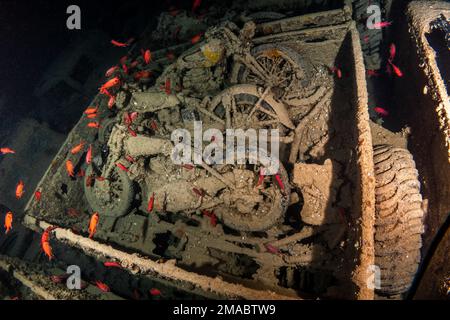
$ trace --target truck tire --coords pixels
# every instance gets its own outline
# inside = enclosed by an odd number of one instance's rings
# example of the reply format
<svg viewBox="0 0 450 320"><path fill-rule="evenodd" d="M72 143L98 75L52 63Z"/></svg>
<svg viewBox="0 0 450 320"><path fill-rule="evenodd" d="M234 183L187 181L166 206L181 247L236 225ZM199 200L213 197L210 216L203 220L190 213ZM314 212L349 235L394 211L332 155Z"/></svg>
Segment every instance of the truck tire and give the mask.
<svg viewBox="0 0 450 320"><path fill-rule="evenodd" d="M374 147L374 165L376 180L375 194L376 198L375 245L375 263L380 269L381 283L375 294L385 297L400 297L408 291L412 283L421 260L420 250L422 246L422 241L421 237L424 230L423 218L422 199L420 192L420 184L412 155L407 150L386 145L379 145Z"/></svg>

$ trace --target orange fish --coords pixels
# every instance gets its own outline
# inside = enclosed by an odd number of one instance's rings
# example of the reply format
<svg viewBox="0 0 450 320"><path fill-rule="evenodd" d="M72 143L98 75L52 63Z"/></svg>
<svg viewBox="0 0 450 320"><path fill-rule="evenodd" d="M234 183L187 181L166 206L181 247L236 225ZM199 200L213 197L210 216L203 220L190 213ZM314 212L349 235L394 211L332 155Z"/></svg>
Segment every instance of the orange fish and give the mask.
<svg viewBox="0 0 450 320"><path fill-rule="evenodd" d="M90 220L89 226L88 228L89 234L89 238L91 238L92 239L97 230L97 226L99 219L99 215L96 211L92 216Z"/></svg>
<svg viewBox="0 0 450 320"><path fill-rule="evenodd" d="M36 191L35 194L35 198L37 202L40 202L41 198L41 192L40 191Z"/></svg>
<svg viewBox="0 0 450 320"><path fill-rule="evenodd" d="M378 22L373 24L373 27L377 29L379 29L390 26L392 23L393 22L383 21L382 22Z"/></svg>
<svg viewBox="0 0 450 320"><path fill-rule="evenodd" d="M104 283L100 281L95 281L95 284L101 291L105 292L109 292L111 291L109 287L109 286Z"/></svg>
<svg viewBox="0 0 450 320"><path fill-rule="evenodd" d="M23 195L24 191L24 182L21 180L20 180L17 185L16 188L16 199L21 199Z"/></svg>
<svg viewBox="0 0 450 320"><path fill-rule="evenodd" d="M111 40L111 44L112 44L117 47L126 47L130 44L128 43L123 43L115 40Z"/></svg>
<svg viewBox="0 0 450 320"><path fill-rule="evenodd" d="M151 60L152 54L151 56L151 52L150 50L146 50L144 54L144 60L146 64L149 64Z"/></svg>
<svg viewBox="0 0 450 320"><path fill-rule="evenodd" d="M104 262L104 266L106 267L119 268L124 268L117 262Z"/></svg>
<svg viewBox="0 0 450 320"><path fill-rule="evenodd" d="M66 163L66 170L70 177L75 177L74 168L74 166L71 160L67 160Z"/></svg>
<svg viewBox="0 0 450 320"><path fill-rule="evenodd" d="M103 91L110 88L118 85L119 83L120 85L120 79L117 77L115 77L111 79L110 80L103 84L99 90L102 91Z"/></svg>
<svg viewBox="0 0 450 320"><path fill-rule="evenodd" d="M122 164L120 163L116 163L116 166L122 170L126 172L129 172L129 169Z"/></svg>
<svg viewBox="0 0 450 320"><path fill-rule="evenodd" d="M403 76L403 74L401 70L394 64L390 61L388 61L394 72L396 76L401 77Z"/></svg>
<svg viewBox="0 0 450 320"><path fill-rule="evenodd" d="M91 164L92 160L92 145L90 145L87 152L86 157L86 164L89 164L87 165Z"/></svg>
<svg viewBox="0 0 450 320"><path fill-rule="evenodd" d="M50 259L48 260L52 260L53 257L54 259L54 257L51 246L50 246L49 242L45 242L43 243L42 244L42 249L47 257Z"/></svg>
<svg viewBox="0 0 450 320"><path fill-rule="evenodd" d="M97 122L91 122L86 125L90 128L99 128L101 127L99 123Z"/></svg>
<svg viewBox="0 0 450 320"><path fill-rule="evenodd" d="M4 148L0 148L0 154L13 154L16 152L13 150L9 148L5 147Z"/></svg>
<svg viewBox="0 0 450 320"><path fill-rule="evenodd" d="M139 71L134 74L134 78L137 82L138 81L141 79L148 79L152 74L151 72L147 71Z"/></svg>
<svg viewBox="0 0 450 320"><path fill-rule="evenodd" d="M13 213L10 211L6 213L5 218L4 226L6 229L6 230L5 234L10 233L8 232L12 229L13 217Z"/></svg>
<svg viewBox="0 0 450 320"><path fill-rule="evenodd" d="M88 115L87 116L88 119L93 119L97 117L99 115L95 113L93 113Z"/></svg>
<svg viewBox="0 0 450 320"><path fill-rule="evenodd" d="M41 237L41 245L42 249L47 257L48 257L50 261L54 256L49 242L50 238L50 232L55 229L57 228L53 226L50 226L44 231Z"/></svg>
<svg viewBox="0 0 450 320"><path fill-rule="evenodd" d="M97 106L98 107L93 108L95 107L89 107L83 112L88 115L90 114L93 114L97 113L99 107Z"/></svg>
<svg viewBox="0 0 450 320"><path fill-rule="evenodd" d="M191 38L191 43L194 44L198 43L200 41L203 34L204 33L200 33L196 35Z"/></svg>
<svg viewBox="0 0 450 320"><path fill-rule="evenodd" d="M116 71L117 71L119 67L118 66L114 66L110 68L106 71L105 76L105 77L109 77Z"/></svg>
<svg viewBox="0 0 450 320"><path fill-rule="evenodd" d="M154 206L155 194L156 193L153 193L149 200L147 210L150 214L152 211Z"/></svg>
<svg viewBox="0 0 450 320"><path fill-rule="evenodd" d="M72 148L70 152L74 155L80 152L83 148L85 143L82 140L80 143L73 148Z"/></svg>

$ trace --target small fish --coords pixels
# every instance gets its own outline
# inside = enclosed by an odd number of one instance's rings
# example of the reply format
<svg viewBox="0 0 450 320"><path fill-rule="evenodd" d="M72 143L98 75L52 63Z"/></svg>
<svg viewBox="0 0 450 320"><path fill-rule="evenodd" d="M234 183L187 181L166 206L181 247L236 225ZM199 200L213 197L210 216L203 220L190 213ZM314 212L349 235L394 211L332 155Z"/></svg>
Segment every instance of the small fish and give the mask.
<svg viewBox="0 0 450 320"><path fill-rule="evenodd" d="M261 168L259 175L258 181L256 187L260 186L263 182L265 177L262 172L262 170Z"/></svg>
<svg viewBox="0 0 450 320"><path fill-rule="evenodd" d="M95 113L87 115L88 120L89 119L93 119L97 117L99 115Z"/></svg>
<svg viewBox="0 0 450 320"><path fill-rule="evenodd" d="M378 71L372 69L368 69L367 72L368 76L373 76L377 77L381 75L377 72Z"/></svg>
<svg viewBox="0 0 450 320"><path fill-rule="evenodd" d="M270 244L266 244L264 245L265 247L267 252L274 254L279 254L280 252L279 248L276 247Z"/></svg>
<svg viewBox="0 0 450 320"><path fill-rule="evenodd" d="M151 56L151 52L150 50L146 50L144 53L144 60L146 64L149 64L151 60L152 54Z"/></svg>
<svg viewBox="0 0 450 320"><path fill-rule="evenodd" d="M134 130L133 131L129 125L127 128L127 129L131 136L136 137L137 135L137 134Z"/></svg>
<svg viewBox="0 0 450 320"><path fill-rule="evenodd" d="M131 69L136 68L139 63L140 62L136 60L134 61L130 64L130 67Z"/></svg>
<svg viewBox="0 0 450 320"><path fill-rule="evenodd" d="M150 126L152 129L152 130L156 131L158 130L158 126L156 121L154 120L152 120L150 124Z"/></svg>
<svg viewBox="0 0 450 320"><path fill-rule="evenodd" d="M111 44L112 44L117 47L126 47L130 44L128 43L123 43L115 40L111 40Z"/></svg>
<svg viewBox="0 0 450 320"><path fill-rule="evenodd" d="M89 175L91 176L87 176L86 179L86 187L91 187L93 185L94 179L94 175Z"/></svg>
<svg viewBox="0 0 450 320"><path fill-rule="evenodd" d="M62 274L64 275L54 275L50 276L50 279L53 283L58 284L64 283L68 278L71 275L67 274Z"/></svg>
<svg viewBox="0 0 450 320"><path fill-rule="evenodd" d="M197 195L202 198L204 197L206 193L203 189L193 188L192 191Z"/></svg>
<svg viewBox="0 0 450 320"><path fill-rule="evenodd" d="M104 262L104 266L110 268L124 268L117 262Z"/></svg>
<svg viewBox="0 0 450 320"><path fill-rule="evenodd" d="M95 284L101 291L105 292L109 292L111 291L109 287L109 286L104 283L100 281L95 281Z"/></svg>
<svg viewBox="0 0 450 320"><path fill-rule="evenodd" d="M70 153L73 155L74 155L80 152L83 148L85 144L82 140L80 143L71 149Z"/></svg>
<svg viewBox="0 0 450 320"><path fill-rule="evenodd" d="M339 79L342 78L342 74L341 69L336 67L332 67L331 69L330 67L331 72L336 74L336 75Z"/></svg>
<svg viewBox="0 0 450 320"><path fill-rule="evenodd" d="M92 161L92 145L89 145L89 147L87 151L85 161L87 165L90 165Z"/></svg>
<svg viewBox="0 0 450 320"><path fill-rule="evenodd" d="M120 68L117 66L118 65L114 66L108 69L105 74L105 77L109 77L113 75L112 74L118 70Z"/></svg>
<svg viewBox="0 0 450 320"><path fill-rule="evenodd" d="M193 3L192 7L192 11L193 13L200 7L202 0L194 0Z"/></svg>
<svg viewBox="0 0 450 320"><path fill-rule="evenodd" d="M149 200L147 208L147 210L150 214L153 211L155 198L155 193L153 193Z"/></svg>
<svg viewBox="0 0 450 320"><path fill-rule="evenodd" d="M392 62L388 61L393 70L395 75L399 77L402 77L403 75L402 71L394 64Z"/></svg>
<svg viewBox="0 0 450 320"><path fill-rule="evenodd" d="M149 290L150 295L153 296L157 296L161 295L161 291L159 289L153 288Z"/></svg>
<svg viewBox="0 0 450 320"><path fill-rule="evenodd" d="M389 112L383 108L379 107L375 107L374 110L378 115L379 113L379 115L384 117L389 115Z"/></svg>
<svg viewBox="0 0 450 320"><path fill-rule="evenodd" d="M99 90L102 91L103 91L116 86L120 84L120 79L117 77L115 77L109 80L101 86Z"/></svg>
<svg viewBox="0 0 450 320"><path fill-rule="evenodd" d="M190 170L194 169L194 165L188 164L183 164L182 167L188 170Z"/></svg>
<svg viewBox="0 0 450 320"><path fill-rule="evenodd" d="M90 220L90 221L88 229L89 233L89 238L92 239L97 230L97 227L99 219L99 214L96 212L95 211Z"/></svg>
<svg viewBox="0 0 450 320"><path fill-rule="evenodd" d="M107 179L101 176L97 177L96 176L96 180L102 182L106 180L107 180Z"/></svg>
<svg viewBox="0 0 450 320"><path fill-rule="evenodd" d="M122 65L126 63L128 58L128 56L124 55L126 56L121 57L119 60L120 65Z"/></svg>
<svg viewBox="0 0 450 320"><path fill-rule="evenodd" d="M40 202L41 198L41 193L40 191L36 191L34 195L35 197L36 202Z"/></svg>
<svg viewBox="0 0 450 320"><path fill-rule="evenodd" d="M141 79L147 79L151 77L152 75L152 73L148 71L139 71L134 74L134 77L135 81L139 81Z"/></svg>
<svg viewBox="0 0 450 320"><path fill-rule="evenodd" d="M165 81L164 89L166 94L169 95L171 94L171 83L170 79L167 78Z"/></svg>
<svg viewBox="0 0 450 320"><path fill-rule="evenodd" d="M0 154L15 154L15 151L7 147L2 147L4 148L0 148Z"/></svg>
<svg viewBox="0 0 450 320"><path fill-rule="evenodd" d="M15 195L16 195L16 199L21 199L24 193L24 183L21 179L16 186L16 190Z"/></svg>
<svg viewBox="0 0 450 320"><path fill-rule="evenodd" d="M97 122L89 122L87 125L87 127L92 128L97 128L97 129L101 127L101 125Z"/></svg>
<svg viewBox="0 0 450 320"><path fill-rule="evenodd" d="M53 255L52 246L51 248L49 241L42 243L42 249L47 257L51 260L54 258L54 253Z"/></svg>
<svg viewBox="0 0 450 320"><path fill-rule="evenodd" d="M389 49L389 58L388 60L392 62L394 60L396 53L396 47L394 43L391 43Z"/></svg>
<svg viewBox="0 0 450 320"><path fill-rule="evenodd" d="M203 32L200 33L196 35L191 38L191 44L195 44L199 42L200 41L203 34Z"/></svg>
<svg viewBox="0 0 450 320"><path fill-rule="evenodd" d="M392 23L393 22L383 21L382 22L378 22L373 24L373 28L378 29L379 29L390 26Z"/></svg>
<svg viewBox="0 0 450 320"><path fill-rule="evenodd" d="M215 227L217 224L217 219L218 221L216 214L215 216L214 212L211 212L207 210L203 210L202 214L210 218L210 222L211 226Z"/></svg>
<svg viewBox="0 0 450 320"><path fill-rule="evenodd" d="M129 155L126 155L125 158L128 162L133 163L135 162L135 159Z"/></svg>
<svg viewBox="0 0 450 320"><path fill-rule="evenodd" d="M122 164L120 163L116 163L116 166L120 169L126 172L129 172L129 169Z"/></svg>
<svg viewBox="0 0 450 320"><path fill-rule="evenodd" d="M97 106L95 107L89 107L83 112L87 115L92 114L94 114L98 112L98 108L100 107Z"/></svg>
<svg viewBox="0 0 450 320"><path fill-rule="evenodd" d="M66 163L66 170L70 177L75 177L74 168L74 166L71 160L67 160Z"/></svg>
<svg viewBox="0 0 450 320"><path fill-rule="evenodd" d="M111 109L114 105L116 101L116 97L111 95L108 102L108 108Z"/></svg>
<svg viewBox="0 0 450 320"><path fill-rule="evenodd" d="M13 217L13 213L10 211L6 213L5 218L4 224L5 230L6 228L5 234L10 233L8 232L12 229Z"/></svg>
<svg viewBox="0 0 450 320"><path fill-rule="evenodd" d="M122 64L122 69L126 75L127 74L128 74L129 69L128 68L126 64Z"/></svg>
<svg viewBox="0 0 450 320"><path fill-rule="evenodd" d="M285 187L281 179L280 174L276 174L275 177L276 180L281 190L284 191L285 189Z"/></svg>

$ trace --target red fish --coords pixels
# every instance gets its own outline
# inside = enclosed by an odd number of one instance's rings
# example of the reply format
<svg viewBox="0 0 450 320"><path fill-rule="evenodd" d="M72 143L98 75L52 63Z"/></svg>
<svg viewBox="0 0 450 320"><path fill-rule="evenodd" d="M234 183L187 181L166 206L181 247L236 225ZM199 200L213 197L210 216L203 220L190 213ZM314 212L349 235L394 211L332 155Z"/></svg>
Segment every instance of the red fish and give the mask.
<svg viewBox="0 0 450 320"><path fill-rule="evenodd" d="M97 122L91 122L86 125L90 128L97 128L97 129L101 127L99 123Z"/></svg>
<svg viewBox="0 0 450 320"><path fill-rule="evenodd" d="M115 77L109 80L101 86L99 90L103 92L107 89L114 87L120 84L120 79L117 77Z"/></svg>
<svg viewBox="0 0 450 320"><path fill-rule="evenodd" d="M129 172L129 169L122 164L120 163L116 163L116 166L120 169L126 172Z"/></svg>
<svg viewBox="0 0 450 320"><path fill-rule="evenodd" d="M66 274L62 275L54 275L50 276L50 279L53 283L60 284L64 282L68 279L69 275L70 274Z"/></svg>
<svg viewBox="0 0 450 320"><path fill-rule="evenodd" d="M164 89L166 94L168 95L171 94L171 84L170 79L167 78L165 81Z"/></svg>
<svg viewBox="0 0 450 320"><path fill-rule="evenodd" d="M330 68L332 73L335 73L336 75L339 79L342 78L342 73L340 69L336 67L331 67L333 68Z"/></svg>
<svg viewBox="0 0 450 320"><path fill-rule="evenodd" d="M148 71L139 71L134 74L134 78L137 82L138 81L141 79L147 79L151 77L152 73Z"/></svg>
<svg viewBox="0 0 450 320"><path fill-rule="evenodd" d="M92 114L87 115L87 118L90 119L94 119L99 115L95 113L94 113Z"/></svg>
<svg viewBox="0 0 450 320"><path fill-rule="evenodd" d="M85 143L82 140L80 143L71 149L70 153L74 155L80 152L83 148Z"/></svg>
<svg viewBox="0 0 450 320"><path fill-rule="evenodd" d="M84 177L85 175L85 170L82 169L81 168L77 174L77 177Z"/></svg>
<svg viewBox="0 0 450 320"><path fill-rule="evenodd" d="M102 182L108 179L105 178L100 176L95 178L97 179L95 180Z"/></svg>
<svg viewBox="0 0 450 320"><path fill-rule="evenodd" d="M376 70L368 69L367 72L368 76L373 76L378 77L380 75Z"/></svg>
<svg viewBox="0 0 450 320"><path fill-rule="evenodd" d="M127 73L128 75L128 68L126 64L122 64L122 69L126 75Z"/></svg>
<svg viewBox="0 0 450 320"><path fill-rule="evenodd" d="M104 262L104 266L106 267L117 268L124 268L117 262Z"/></svg>
<svg viewBox="0 0 450 320"><path fill-rule="evenodd" d="M388 61L393 70L395 75L399 77L402 77L403 75L402 71L394 64L390 61Z"/></svg>
<svg viewBox="0 0 450 320"><path fill-rule="evenodd" d="M116 97L111 95L108 102L108 108L110 109L114 106L116 99Z"/></svg>
<svg viewBox="0 0 450 320"><path fill-rule="evenodd" d="M36 191L34 195L35 197L36 202L40 202L41 198L41 193L40 191Z"/></svg>
<svg viewBox="0 0 450 320"><path fill-rule="evenodd" d="M395 57L396 53L396 47L394 43L391 43L389 49L389 58L388 60L392 62Z"/></svg>
<svg viewBox="0 0 450 320"><path fill-rule="evenodd" d="M83 112L87 115L92 114L94 114L98 112L98 108L100 107L97 106L95 107L89 107Z"/></svg>
<svg viewBox="0 0 450 320"><path fill-rule="evenodd" d="M195 12L200 6L202 1L200 0L194 0L193 3L192 8L192 12Z"/></svg>
<svg viewBox="0 0 450 320"><path fill-rule="evenodd" d="M150 124L150 126L152 129L152 130L156 131L158 130L158 126L156 121L154 120L152 120Z"/></svg>
<svg viewBox="0 0 450 320"><path fill-rule="evenodd" d="M279 248L276 247L270 244L265 244L266 251L273 254L279 254L280 252Z"/></svg>
<svg viewBox="0 0 450 320"><path fill-rule="evenodd" d="M281 179L280 174L276 174L275 177L276 180L281 190L284 191L285 189L285 187Z"/></svg>
<svg viewBox="0 0 450 320"><path fill-rule="evenodd" d="M104 283L100 281L95 281L95 284L101 291L105 292L109 292L111 291L109 287L109 286Z"/></svg>
<svg viewBox="0 0 450 320"><path fill-rule="evenodd" d="M155 193L153 193L149 200L147 208L147 210L150 214L153 211L155 198Z"/></svg>
<svg viewBox="0 0 450 320"><path fill-rule="evenodd" d="M108 69L105 74L105 77L109 77L120 68L116 65L117 66L114 66Z"/></svg>
<svg viewBox="0 0 450 320"><path fill-rule="evenodd" d="M202 198L204 197L206 193L203 189L193 188L192 191L197 195Z"/></svg>
<svg viewBox="0 0 450 320"><path fill-rule="evenodd" d="M91 176L87 176L86 179L86 187L91 187L94 181L94 175L89 175Z"/></svg>
<svg viewBox="0 0 450 320"><path fill-rule="evenodd" d="M74 168L74 166L71 160L67 160L66 163L66 170L70 177L75 177Z"/></svg>
<svg viewBox="0 0 450 320"><path fill-rule="evenodd" d="M4 226L6 230L5 233L5 234L10 233L8 232L12 229L13 217L13 213L10 211L6 213L5 218Z"/></svg>
<svg viewBox="0 0 450 320"><path fill-rule="evenodd" d="M137 134L134 130L133 131L129 125L127 128L127 129L131 136L136 137L137 135Z"/></svg>
<svg viewBox="0 0 450 320"><path fill-rule="evenodd" d="M150 50L146 50L144 53L144 60L146 64L149 64L151 60L152 54L151 56L151 52Z"/></svg>
<svg viewBox="0 0 450 320"><path fill-rule="evenodd" d="M135 162L135 159L129 155L126 155L125 158L128 162L133 163Z"/></svg>
<svg viewBox="0 0 450 320"><path fill-rule="evenodd" d="M122 57L119 59L119 61L120 65L121 65L125 64L128 58L126 55Z"/></svg>
<svg viewBox="0 0 450 320"><path fill-rule="evenodd" d="M21 179L16 186L16 190L15 195L16 195L16 199L21 199L24 193L24 183Z"/></svg>
<svg viewBox="0 0 450 320"><path fill-rule="evenodd" d="M50 259L51 261L54 256L49 242L50 240L50 234L53 230L57 228L58 227L50 226L44 231L41 237L41 247L46 256Z"/></svg>
<svg viewBox="0 0 450 320"><path fill-rule="evenodd" d="M383 21L382 22L378 22L373 24L373 28L379 29L390 26L392 23L393 22Z"/></svg>
<svg viewBox="0 0 450 320"><path fill-rule="evenodd" d="M125 43L119 42L115 40L111 40L111 42L114 46L119 47L126 47L130 44L129 43Z"/></svg>
<svg viewBox="0 0 450 320"><path fill-rule="evenodd" d="M376 113L384 117L389 115L389 112L383 108L379 107L375 107L374 110Z"/></svg>
<svg viewBox="0 0 450 320"><path fill-rule="evenodd" d="M200 41L203 34L203 32L200 33L196 35L191 38L191 44L195 44L199 42Z"/></svg>
<svg viewBox="0 0 450 320"><path fill-rule="evenodd" d="M85 160L86 162L86 164L90 165L92 161L92 145L90 145L87 151Z"/></svg>
<svg viewBox="0 0 450 320"><path fill-rule="evenodd" d="M130 64L130 68L136 68L139 63L136 59L135 61L134 61Z"/></svg>
<svg viewBox="0 0 450 320"><path fill-rule="evenodd" d="M9 148L5 147L4 148L0 148L0 154L15 154L15 151Z"/></svg>
<svg viewBox="0 0 450 320"><path fill-rule="evenodd" d="M157 296L161 295L161 291L159 289L153 288L151 289L150 289L149 293L151 293L149 294L153 296Z"/></svg>

